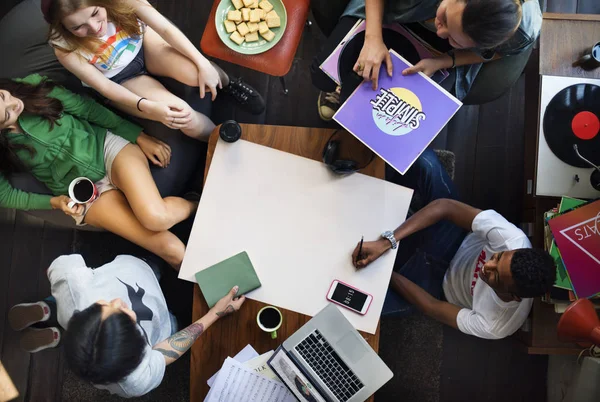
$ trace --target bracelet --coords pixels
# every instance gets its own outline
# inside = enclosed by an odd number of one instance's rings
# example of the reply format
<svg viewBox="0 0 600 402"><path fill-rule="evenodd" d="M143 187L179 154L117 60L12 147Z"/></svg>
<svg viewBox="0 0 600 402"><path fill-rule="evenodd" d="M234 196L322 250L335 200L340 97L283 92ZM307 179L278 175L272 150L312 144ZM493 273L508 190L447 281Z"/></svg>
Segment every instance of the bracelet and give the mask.
<svg viewBox="0 0 600 402"><path fill-rule="evenodd" d="M146 98L142 97L138 100L138 101L136 106L139 111L142 112L143 112L140 108L140 104L142 100L147 100Z"/></svg>
<svg viewBox="0 0 600 402"><path fill-rule="evenodd" d="M391 244L391 249L396 249L398 244L394 236L392 231L386 231L381 234L381 237L387 239Z"/></svg>
<svg viewBox="0 0 600 402"><path fill-rule="evenodd" d="M449 68L455 68L456 64L456 60L454 50L451 50L446 53L452 58L452 66Z"/></svg>

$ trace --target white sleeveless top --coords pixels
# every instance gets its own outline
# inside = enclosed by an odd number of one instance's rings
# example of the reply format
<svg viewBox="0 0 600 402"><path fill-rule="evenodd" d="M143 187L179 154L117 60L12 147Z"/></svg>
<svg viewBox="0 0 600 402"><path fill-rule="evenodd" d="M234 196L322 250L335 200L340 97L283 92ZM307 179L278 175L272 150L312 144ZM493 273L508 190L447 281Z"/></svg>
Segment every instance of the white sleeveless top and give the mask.
<svg viewBox="0 0 600 402"><path fill-rule="evenodd" d="M137 55L142 47L145 28L145 24L138 20L142 33L139 37L131 37L111 22L107 22L107 33L98 39L104 42L100 49L105 58L106 62L98 55L88 53L82 49L74 51L81 56L100 71L108 78L113 77L122 71ZM60 47L70 48L62 37L55 40L50 40L49 44Z"/></svg>

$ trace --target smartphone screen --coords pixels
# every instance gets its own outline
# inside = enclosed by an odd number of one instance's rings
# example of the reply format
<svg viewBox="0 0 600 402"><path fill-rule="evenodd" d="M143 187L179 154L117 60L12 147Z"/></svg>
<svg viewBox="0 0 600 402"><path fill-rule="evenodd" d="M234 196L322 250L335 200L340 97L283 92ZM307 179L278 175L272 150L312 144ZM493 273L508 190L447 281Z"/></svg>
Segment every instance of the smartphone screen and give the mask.
<svg viewBox="0 0 600 402"><path fill-rule="evenodd" d="M356 311L360 313L362 310L367 299L368 295L347 286L342 283L338 282L331 296L331 299Z"/></svg>

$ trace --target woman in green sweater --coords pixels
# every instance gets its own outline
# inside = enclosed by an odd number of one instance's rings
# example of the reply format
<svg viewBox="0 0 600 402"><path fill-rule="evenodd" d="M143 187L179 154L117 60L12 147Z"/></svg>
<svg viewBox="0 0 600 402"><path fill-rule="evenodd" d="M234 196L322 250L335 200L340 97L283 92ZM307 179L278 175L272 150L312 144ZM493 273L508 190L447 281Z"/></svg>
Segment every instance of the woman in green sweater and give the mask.
<svg viewBox="0 0 600 402"><path fill-rule="evenodd" d="M92 100L77 95L39 75L32 75L23 79L11 80L0 80L0 181L0 207L21 209L59 209L74 218L78 224L89 224L115 233L158 255L177 270L183 258L185 245L168 230L177 223L189 217L197 208L197 203L178 197L162 198L151 175L148 160L161 167L168 166L172 153L168 145L143 133L141 127L121 118ZM83 175L95 183L100 195L92 204L69 206L68 187L72 180ZM5 176L19 171L29 171L51 190L54 196L29 193L13 188Z"/></svg>

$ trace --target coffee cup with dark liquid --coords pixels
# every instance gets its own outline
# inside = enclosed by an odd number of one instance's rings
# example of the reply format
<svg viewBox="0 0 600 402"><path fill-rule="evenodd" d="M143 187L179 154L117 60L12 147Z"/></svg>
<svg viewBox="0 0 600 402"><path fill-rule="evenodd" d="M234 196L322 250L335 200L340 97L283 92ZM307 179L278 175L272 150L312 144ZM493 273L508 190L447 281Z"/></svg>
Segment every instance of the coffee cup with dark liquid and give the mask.
<svg viewBox="0 0 600 402"><path fill-rule="evenodd" d="M68 203L69 208L73 208L77 204L85 204L94 201L98 196L98 191L96 187L93 182L89 179L85 177L78 177L70 183L68 192L70 197L72 201Z"/></svg>
<svg viewBox="0 0 600 402"><path fill-rule="evenodd" d="M600 42L598 42L585 54L572 65L575 67L579 67L587 71L590 71L600 67Z"/></svg>
<svg viewBox="0 0 600 402"><path fill-rule="evenodd" d="M280 310L273 306L265 306L258 312L257 317L257 323L260 329L266 332L271 334L272 339L277 339L277 330L281 327L283 318Z"/></svg>

